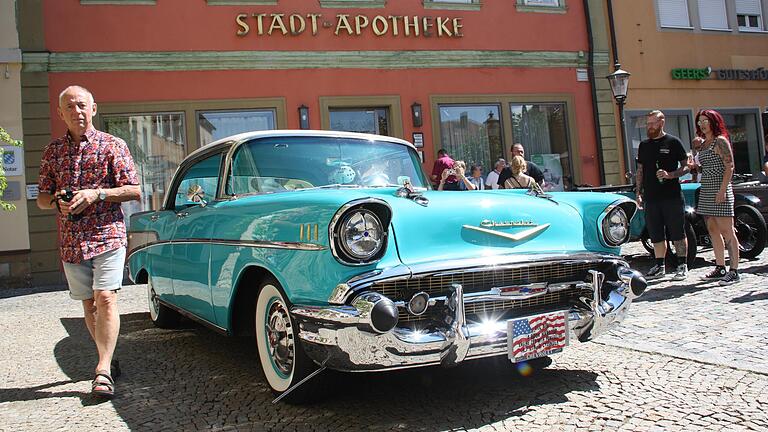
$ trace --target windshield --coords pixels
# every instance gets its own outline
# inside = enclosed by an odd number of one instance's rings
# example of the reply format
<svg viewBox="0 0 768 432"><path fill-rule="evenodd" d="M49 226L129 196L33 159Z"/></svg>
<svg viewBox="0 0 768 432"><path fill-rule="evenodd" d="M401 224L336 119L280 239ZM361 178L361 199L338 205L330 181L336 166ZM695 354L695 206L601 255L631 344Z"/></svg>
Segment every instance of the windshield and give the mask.
<svg viewBox="0 0 768 432"><path fill-rule="evenodd" d="M245 143L238 148L232 160L232 167L226 192L235 195L291 191L292 190L323 187L371 187L398 186L408 181L415 187L428 187L420 165L418 156L414 150L404 145L395 143L349 138L294 136L264 138Z"/></svg>

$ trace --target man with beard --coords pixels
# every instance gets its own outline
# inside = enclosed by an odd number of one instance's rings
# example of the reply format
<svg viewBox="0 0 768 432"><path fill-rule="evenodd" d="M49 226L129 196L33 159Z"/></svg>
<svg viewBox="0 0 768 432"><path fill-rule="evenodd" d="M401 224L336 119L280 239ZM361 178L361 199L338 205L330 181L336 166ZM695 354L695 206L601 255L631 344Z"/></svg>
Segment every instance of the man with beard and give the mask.
<svg viewBox="0 0 768 432"><path fill-rule="evenodd" d="M647 116L646 128L648 138L640 143L637 160L636 192L638 204L645 209L646 226L654 249L655 264L646 275L647 280L663 278L666 274L664 261L667 247L666 239L674 243L677 255L677 267L673 280L684 280L687 276L687 243L684 226L684 202L678 178L689 172L687 154L680 139L664 132L665 116L661 111L653 110Z"/></svg>

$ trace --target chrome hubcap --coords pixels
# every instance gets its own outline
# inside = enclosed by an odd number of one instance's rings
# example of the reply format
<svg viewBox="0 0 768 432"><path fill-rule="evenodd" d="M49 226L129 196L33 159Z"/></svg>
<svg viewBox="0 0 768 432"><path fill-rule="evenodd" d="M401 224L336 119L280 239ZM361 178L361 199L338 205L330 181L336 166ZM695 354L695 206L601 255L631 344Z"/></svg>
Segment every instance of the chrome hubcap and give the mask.
<svg viewBox="0 0 768 432"><path fill-rule="evenodd" d="M267 321L265 326L267 342L269 349L269 355L271 356L273 363L280 372L287 375L292 371L294 359L294 348L293 331L290 318L284 305L279 301L275 301L270 307L267 316Z"/></svg>

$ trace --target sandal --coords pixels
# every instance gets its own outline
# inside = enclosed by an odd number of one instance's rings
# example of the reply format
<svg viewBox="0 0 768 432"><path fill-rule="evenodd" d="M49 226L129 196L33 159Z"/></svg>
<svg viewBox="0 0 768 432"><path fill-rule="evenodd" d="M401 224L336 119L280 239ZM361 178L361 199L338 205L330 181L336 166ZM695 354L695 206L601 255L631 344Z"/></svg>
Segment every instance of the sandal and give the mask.
<svg viewBox="0 0 768 432"><path fill-rule="evenodd" d="M92 382L92 394L108 399L114 398L114 380L107 371L97 371L94 379Z"/></svg>

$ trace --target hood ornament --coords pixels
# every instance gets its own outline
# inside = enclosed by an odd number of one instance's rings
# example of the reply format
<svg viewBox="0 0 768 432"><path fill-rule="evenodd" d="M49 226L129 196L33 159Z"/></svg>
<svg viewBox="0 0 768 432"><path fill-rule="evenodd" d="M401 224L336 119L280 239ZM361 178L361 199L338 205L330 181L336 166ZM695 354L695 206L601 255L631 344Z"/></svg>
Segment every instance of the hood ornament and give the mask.
<svg viewBox="0 0 768 432"><path fill-rule="evenodd" d="M507 233L485 228L468 225L463 225L463 228L481 232L505 238L514 241L520 241L537 234L547 229L551 224L548 223L514 233Z"/></svg>
<svg viewBox="0 0 768 432"><path fill-rule="evenodd" d="M397 189L394 194L396 196L409 199L420 205L425 207L429 205L429 200L420 192L416 190L410 182L411 181L406 180L403 184L403 186Z"/></svg>

